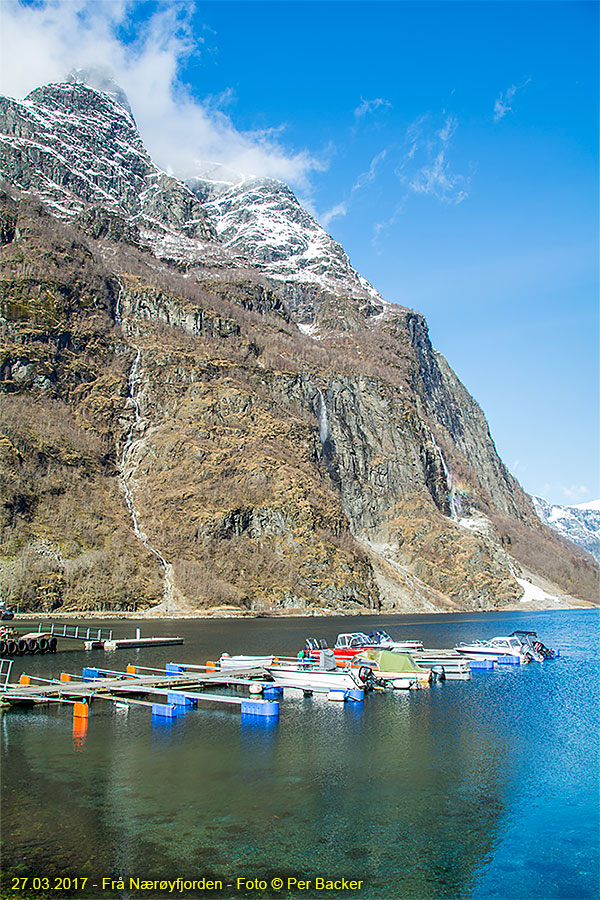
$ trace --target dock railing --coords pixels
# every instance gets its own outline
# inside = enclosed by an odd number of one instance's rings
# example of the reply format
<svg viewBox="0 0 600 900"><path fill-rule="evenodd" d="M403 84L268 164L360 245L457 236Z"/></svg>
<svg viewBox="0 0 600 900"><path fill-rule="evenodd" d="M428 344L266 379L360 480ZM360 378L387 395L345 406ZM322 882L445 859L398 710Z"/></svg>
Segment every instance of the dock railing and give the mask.
<svg viewBox="0 0 600 900"><path fill-rule="evenodd" d="M6 687L9 681L10 673L13 663L13 659L0 659L0 688L2 689Z"/></svg>
<svg viewBox="0 0 600 900"><path fill-rule="evenodd" d="M82 626L75 626L58 623L52 623L49 629L43 627L41 622L38 627L40 632L48 632L57 637L72 639L78 639L86 641L108 641L112 640L112 630L99 628L100 629L85 628Z"/></svg>

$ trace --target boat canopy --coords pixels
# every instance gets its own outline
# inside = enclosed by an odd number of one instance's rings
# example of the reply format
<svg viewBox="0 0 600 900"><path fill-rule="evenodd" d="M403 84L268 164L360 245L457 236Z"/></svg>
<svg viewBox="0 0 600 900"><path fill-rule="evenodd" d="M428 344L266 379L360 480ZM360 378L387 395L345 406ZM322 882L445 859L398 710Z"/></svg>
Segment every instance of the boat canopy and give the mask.
<svg viewBox="0 0 600 900"><path fill-rule="evenodd" d="M408 653L393 651L370 649L366 649L359 654L359 658L365 659L375 663L381 672L408 673L422 672L423 670Z"/></svg>

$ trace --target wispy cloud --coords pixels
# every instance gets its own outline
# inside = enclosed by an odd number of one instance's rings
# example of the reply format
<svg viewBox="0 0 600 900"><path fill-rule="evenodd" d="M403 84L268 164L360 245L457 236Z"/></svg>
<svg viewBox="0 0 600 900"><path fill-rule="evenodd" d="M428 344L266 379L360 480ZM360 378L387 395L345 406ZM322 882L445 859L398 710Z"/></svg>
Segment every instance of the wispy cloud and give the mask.
<svg viewBox="0 0 600 900"><path fill-rule="evenodd" d="M573 484L569 486L562 486L561 490L568 501L581 502L587 499L591 496L591 490L586 486Z"/></svg>
<svg viewBox="0 0 600 900"><path fill-rule="evenodd" d="M92 0L50 0L24 5L16 0L0 0L2 23L2 61L0 87L3 93L19 98L41 84L64 80L70 69L102 66L110 68L117 83L125 90L142 136L152 156L161 167L183 178L198 174L217 161L229 172L278 178L301 190L308 190L311 173L325 169L326 163L305 149L290 149L282 139L284 126L259 131L241 131L225 110L234 98L232 91L201 99L194 96L180 77L182 66L191 55L206 52L202 34L192 33L191 17L195 6L183 0L147 5L130 0L99 2ZM145 20L140 20L140 9L149 9ZM212 44L215 35L208 35Z"/></svg>
<svg viewBox="0 0 600 900"><path fill-rule="evenodd" d="M383 98L376 98L371 100L367 100L361 97L361 102L359 106L355 108L354 113L355 119L359 120L381 108L392 108L391 102Z"/></svg>
<svg viewBox="0 0 600 900"><path fill-rule="evenodd" d="M407 127L404 157L396 169L396 174L412 193L432 196L445 203L452 204L459 204L468 196L469 178L453 171L449 158L451 142L458 128L458 121L454 115L446 115L442 125L436 128L431 114L427 113L416 120Z"/></svg>
<svg viewBox="0 0 600 900"><path fill-rule="evenodd" d="M380 236L389 228L393 227L397 222L404 209L407 197L406 194L395 207L391 215L384 220L376 223L373 228L373 232L371 241L371 245L375 248L377 247Z"/></svg>
<svg viewBox="0 0 600 900"><path fill-rule="evenodd" d="M336 204L327 211L318 217L323 228L327 228L330 222L335 218L345 216L348 210L347 202L343 201Z"/></svg>
<svg viewBox="0 0 600 900"><path fill-rule="evenodd" d="M377 170L388 154L389 150L386 147L372 158L368 169L362 172L358 175L349 191L349 196L344 200L336 204L326 211L318 216L321 225L326 229L334 218L347 215L348 211L350 205L354 194L373 182L377 175Z"/></svg>
<svg viewBox="0 0 600 900"><path fill-rule="evenodd" d="M552 503L567 506L573 506L584 503L589 502L592 496L592 492L588 486L580 484L573 483L569 485L558 484L555 482L544 482L534 493Z"/></svg>
<svg viewBox="0 0 600 900"><path fill-rule="evenodd" d="M531 78L528 78L522 85L513 85L509 88L497 98L494 104L494 113L493 117L496 122L502 119L508 112L512 111L512 103L517 92L522 89L531 82Z"/></svg>
<svg viewBox="0 0 600 900"><path fill-rule="evenodd" d="M386 148L374 156L371 161L368 170L360 173L352 187L351 193L354 193L374 181L376 177L378 167L385 159L388 153L388 148Z"/></svg>

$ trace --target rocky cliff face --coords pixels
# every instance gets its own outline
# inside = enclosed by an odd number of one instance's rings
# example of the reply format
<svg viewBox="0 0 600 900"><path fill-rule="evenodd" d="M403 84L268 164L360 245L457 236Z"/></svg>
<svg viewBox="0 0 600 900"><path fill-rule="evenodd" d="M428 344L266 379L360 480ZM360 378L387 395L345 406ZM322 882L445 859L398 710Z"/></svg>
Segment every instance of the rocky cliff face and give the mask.
<svg viewBox="0 0 600 900"><path fill-rule="evenodd" d="M79 82L59 85L48 85L35 90L22 102L1 97L2 139L0 145L0 163L4 176L12 183L35 193L60 215L84 210L91 204L125 217L151 241L169 235L211 240L214 236L214 229L208 220L201 205L187 187L156 167L145 150L130 112L114 99Z"/></svg>
<svg viewBox="0 0 600 900"><path fill-rule="evenodd" d="M423 317L387 303L352 269L342 249L304 212L287 186L265 180L226 186L197 180L190 188L158 170L146 154L123 98L76 82L37 89L23 102L3 100L2 172L8 183L0 208L2 283L2 383L3 501L1 580L4 595L35 608L144 608L173 612L233 608L251 613L494 608L519 600L520 561L576 598L595 599L596 569L540 523L529 499L498 458L484 415L429 340Z"/></svg>

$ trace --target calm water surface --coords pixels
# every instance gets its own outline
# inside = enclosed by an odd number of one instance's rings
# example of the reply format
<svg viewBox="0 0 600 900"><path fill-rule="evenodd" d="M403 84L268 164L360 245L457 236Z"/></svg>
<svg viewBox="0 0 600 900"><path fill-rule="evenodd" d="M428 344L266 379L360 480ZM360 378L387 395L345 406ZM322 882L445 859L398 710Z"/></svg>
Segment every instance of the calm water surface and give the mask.
<svg viewBox="0 0 600 900"><path fill-rule="evenodd" d="M89 876L86 891L50 891L52 897L163 897L166 891L102 890L100 878L186 879L213 878L235 886L237 878L284 880L284 889L191 892L169 896L424 898L553 898L571 900L599 897L598 720L599 680L598 611L575 612L518 613L336 619L245 620L110 623L117 636L133 636L136 625L146 634L177 634L185 638L184 646L113 652L74 652L17 659L12 671L51 676L92 664L123 670L128 662L151 666L174 660L201 663L224 652L295 654L309 634L334 639L337 632L383 627L397 637L422 639L427 646L451 647L456 641L505 634L516 628L534 628L546 644L561 649L561 658L527 666L475 672L471 682L446 682L422 691L370 694L364 704L340 704L291 692L281 704L278 722L242 721L234 708L201 707L170 723L158 724L143 706L124 713L98 701L92 707L86 732L76 732L69 707L12 710L0 716L2 735L2 871L5 896L13 896L13 877ZM286 889L287 878L362 879L363 889L353 892Z"/></svg>

